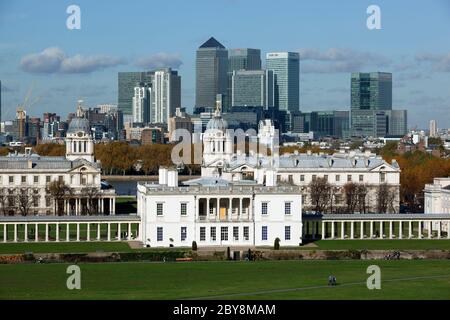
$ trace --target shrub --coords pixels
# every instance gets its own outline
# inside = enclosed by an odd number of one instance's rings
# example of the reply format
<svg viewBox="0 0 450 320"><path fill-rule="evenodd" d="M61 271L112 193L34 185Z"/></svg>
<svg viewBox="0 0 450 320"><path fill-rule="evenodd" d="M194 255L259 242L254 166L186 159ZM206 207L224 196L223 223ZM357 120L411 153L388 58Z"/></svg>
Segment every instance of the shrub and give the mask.
<svg viewBox="0 0 450 320"><path fill-rule="evenodd" d="M280 248L280 239L277 237L274 242L274 250L279 250Z"/></svg>
<svg viewBox="0 0 450 320"><path fill-rule="evenodd" d="M193 241L192 244L192 251L197 251L197 245L196 241Z"/></svg>
<svg viewBox="0 0 450 320"><path fill-rule="evenodd" d="M227 247L227 260L231 260L231 252L230 247Z"/></svg>

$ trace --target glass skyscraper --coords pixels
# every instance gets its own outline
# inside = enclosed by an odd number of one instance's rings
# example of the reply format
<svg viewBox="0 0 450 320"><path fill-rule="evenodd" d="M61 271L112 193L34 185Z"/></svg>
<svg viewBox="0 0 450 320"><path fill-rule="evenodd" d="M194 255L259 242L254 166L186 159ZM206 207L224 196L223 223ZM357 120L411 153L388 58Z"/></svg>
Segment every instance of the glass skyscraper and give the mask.
<svg viewBox="0 0 450 320"><path fill-rule="evenodd" d="M132 116L133 112L133 98L135 93L134 88L141 83L151 83L152 78L152 74L149 72L118 72L118 109L126 116Z"/></svg>
<svg viewBox="0 0 450 320"><path fill-rule="evenodd" d="M267 53L266 58L266 70L272 70L274 75L275 89L274 97L275 103L275 108L282 111L299 111L299 79L300 75L299 62L299 54L295 52L277 52L275 53Z"/></svg>
<svg viewBox="0 0 450 320"><path fill-rule="evenodd" d="M216 103L217 94L227 95L228 80L227 76L228 68L228 53L224 46L212 37L199 47L196 54L196 102L195 107L198 108L205 107L214 108Z"/></svg>

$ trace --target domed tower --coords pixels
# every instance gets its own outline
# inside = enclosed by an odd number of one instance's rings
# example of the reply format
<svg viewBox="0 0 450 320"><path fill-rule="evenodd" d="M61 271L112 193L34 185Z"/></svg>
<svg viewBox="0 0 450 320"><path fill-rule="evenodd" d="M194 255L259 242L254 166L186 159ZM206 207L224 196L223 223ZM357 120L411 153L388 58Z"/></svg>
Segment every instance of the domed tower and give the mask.
<svg viewBox="0 0 450 320"><path fill-rule="evenodd" d="M95 162L94 153L94 143L91 134L89 121L83 117L83 113L81 107L81 101L79 101L77 111L76 117L72 119L69 125L68 130L66 136L66 158L71 161L79 159L84 159L90 162Z"/></svg>
<svg viewBox="0 0 450 320"><path fill-rule="evenodd" d="M221 159L219 166L224 166L225 162L229 162L233 153L233 135L227 130L228 126L227 122L222 118L220 109L220 102L217 102L215 114L208 122L205 133L203 135L203 146L204 144L203 161L204 165L208 165Z"/></svg>

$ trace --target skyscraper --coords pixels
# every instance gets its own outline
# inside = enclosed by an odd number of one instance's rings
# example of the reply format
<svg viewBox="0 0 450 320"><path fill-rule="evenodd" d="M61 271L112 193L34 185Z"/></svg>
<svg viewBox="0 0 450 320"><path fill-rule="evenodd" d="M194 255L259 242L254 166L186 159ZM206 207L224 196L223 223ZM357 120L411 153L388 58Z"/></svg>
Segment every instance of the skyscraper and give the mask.
<svg viewBox="0 0 450 320"><path fill-rule="evenodd" d="M154 71L152 79L152 90L151 109L150 122L155 123L168 123L169 118L175 115L176 108L181 108L181 78L176 71L174 71L169 68L166 68Z"/></svg>
<svg viewBox="0 0 450 320"><path fill-rule="evenodd" d="M118 109L122 112L125 117L133 115L133 99L135 92L134 88L141 83L151 83L152 78L152 74L148 72L118 72Z"/></svg>
<svg viewBox="0 0 450 320"><path fill-rule="evenodd" d="M224 46L212 37L198 48L196 55L196 108L205 107L214 108L215 106L217 94L227 95L228 77L227 79L228 63L228 53Z"/></svg>
<svg viewBox="0 0 450 320"><path fill-rule="evenodd" d="M274 96L275 104L275 108L282 111L299 111L299 79L300 75L299 58L299 54L295 52L277 52L275 53L267 53L266 58L266 70L272 70L274 75L275 89Z"/></svg>
<svg viewBox="0 0 450 320"><path fill-rule="evenodd" d="M2 84L0 79L0 121L1 123L2 109Z"/></svg>
<svg viewBox="0 0 450 320"><path fill-rule="evenodd" d="M150 122L150 114L151 96L152 90L148 83L141 83L134 88L134 97L132 98L133 112L133 123L146 123Z"/></svg>
<svg viewBox="0 0 450 320"><path fill-rule="evenodd" d="M437 135L437 124L436 120L430 120L429 123L429 136L432 137L436 137Z"/></svg>
<svg viewBox="0 0 450 320"><path fill-rule="evenodd" d="M392 110L392 74L383 72L373 72L371 73L352 73L351 78L351 110Z"/></svg>
<svg viewBox="0 0 450 320"><path fill-rule="evenodd" d="M266 110L268 106L268 102L272 101L272 97L268 97L266 81L272 77L265 75L268 73L272 74L272 71L256 70L240 70L238 71L233 71L232 78L232 106L263 106ZM272 90L268 93L272 94Z"/></svg>

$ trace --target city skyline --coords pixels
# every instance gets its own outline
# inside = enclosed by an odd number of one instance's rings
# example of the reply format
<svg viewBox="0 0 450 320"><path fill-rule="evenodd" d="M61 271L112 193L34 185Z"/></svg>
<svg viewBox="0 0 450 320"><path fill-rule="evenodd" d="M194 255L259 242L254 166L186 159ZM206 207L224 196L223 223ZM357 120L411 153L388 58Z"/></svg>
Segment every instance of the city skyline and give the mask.
<svg viewBox="0 0 450 320"><path fill-rule="evenodd" d="M450 6L443 1L423 5L400 1L394 4L384 1L378 1L382 14L382 30L370 30L366 28L366 9L371 3L364 1L339 4L324 0L316 4L285 1L285 6L262 1L256 6L239 1L210 3L203 1L192 4L175 1L172 6L155 2L152 10L171 14L174 23L166 29L148 33L151 41L144 44L134 30L150 27L155 21L147 23L136 17L118 23L122 14L132 9L139 18L144 12L145 2L136 1L132 7L120 3L108 9L108 14L102 7L102 3L77 2L82 12L81 30L69 30L65 27L67 2L48 1L38 7L27 1L3 1L0 5L0 26L8 24L8 33L0 31L3 40L0 44L0 76L2 83L2 119L13 119L17 105L21 103L29 87L35 82L34 96L41 96L41 100L27 112L37 116L44 112L57 112L63 116L73 110L78 98L83 98L89 107L104 103L117 103L117 73L121 71L147 71L162 67L173 67L182 78L182 106L191 112L195 104L195 51L212 35L228 49L241 48L260 48L262 58L269 52L284 51L300 52L300 111L350 110L350 80L352 72L393 72L393 109L407 109L409 127L428 128L428 119L439 119L439 127L450 127L450 96L446 87L450 77L450 46L445 40L449 37L448 19L450 15ZM244 12L250 6L254 7L255 19L246 22ZM219 21L207 12L219 12L223 18ZM155 20L166 19L167 15L157 14ZM280 15L273 13L276 5ZM201 5L202 12L194 12ZM433 12L433 19L425 18ZM410 21L425 21L416 24Z"/></svg>

